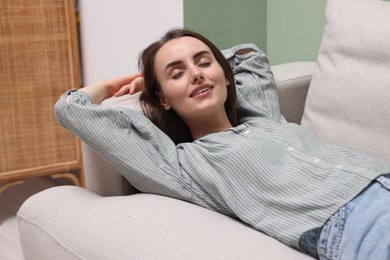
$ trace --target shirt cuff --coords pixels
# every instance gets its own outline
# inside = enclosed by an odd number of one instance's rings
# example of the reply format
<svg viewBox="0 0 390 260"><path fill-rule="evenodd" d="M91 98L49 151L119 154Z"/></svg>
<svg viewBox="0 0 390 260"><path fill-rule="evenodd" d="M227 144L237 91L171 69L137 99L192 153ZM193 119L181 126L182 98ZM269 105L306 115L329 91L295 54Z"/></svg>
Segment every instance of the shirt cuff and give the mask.
<svg viewBox="0 0 390 260"><path fill-rule="evenodd" d="M242 50L249 49L250 49L256 52L260 52L260 50L255 44L249 43L245 43L247 44L241 44L236 46L230 47L232 48L226 49L221 51L223 55L224 55L226 59L229 59L235 56L237 52Z"/></svg>
<svg viewBox="0 0 390 260"><path fill-rule="evenodd" d="M74 103L82 105L90 105L92 104L92 100L91 99L85 92L79 91L76 89L72 89L67 91L63 94L63 99L66 100L66 99L70 94L71 96L69 103Z"/></svg>

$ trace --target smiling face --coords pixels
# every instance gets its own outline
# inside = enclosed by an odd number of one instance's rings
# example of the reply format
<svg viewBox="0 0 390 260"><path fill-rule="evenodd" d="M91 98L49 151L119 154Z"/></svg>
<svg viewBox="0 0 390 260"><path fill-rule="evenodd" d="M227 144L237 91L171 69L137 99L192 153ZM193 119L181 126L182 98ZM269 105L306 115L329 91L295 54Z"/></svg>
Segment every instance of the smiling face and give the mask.
<svg viewBox="0 0 390 260"><path fill-rule="evenodd" d="M227 96L227 85L229 84L220 65L215 58L209 47L201 41L193 37L186 36L180 38L171 40L161 47L156 56L155 61L155 73L161 88L159 95L161 104L168 110L173 109L184 121L208 119L212 120L219 117L226 117L226 112L224 106Z"/></svg>

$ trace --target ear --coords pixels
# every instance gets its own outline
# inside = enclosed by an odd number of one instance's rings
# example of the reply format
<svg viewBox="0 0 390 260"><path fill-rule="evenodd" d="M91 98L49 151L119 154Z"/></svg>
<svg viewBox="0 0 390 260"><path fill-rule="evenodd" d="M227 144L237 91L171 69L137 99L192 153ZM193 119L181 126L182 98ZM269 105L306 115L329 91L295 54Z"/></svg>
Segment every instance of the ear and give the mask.
<svg viewBox="0 0 390 260"><path fill-rule="evenodd" d="M164 95L162 95L164 94L160 92L156 94L158 95L161 105L165 108L164 109L168 111L169 109L170 111L171 107L167 101Z"/></svg>
<svg viewBox="0 0 390 260"><path fill-rule="evenodd" d="M226 86L229 86L230 85L230 81L226 78L225 79Z"/></svg>

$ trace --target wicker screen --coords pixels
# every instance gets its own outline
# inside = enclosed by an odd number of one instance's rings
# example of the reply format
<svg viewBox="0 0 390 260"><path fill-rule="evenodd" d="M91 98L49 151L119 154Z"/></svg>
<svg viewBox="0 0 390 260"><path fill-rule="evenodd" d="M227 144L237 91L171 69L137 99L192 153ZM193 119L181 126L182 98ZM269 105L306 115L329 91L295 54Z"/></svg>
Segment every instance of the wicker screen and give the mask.
<svg viewBox="0 0 390 260"><path fill-rule="evenodd" d="M0 132L0 180L7 178L18 178L18 172L27 175L31 173L43 174L50 172L58 172L80 168L81 162L78 140L59 126L55 119L53 112L53 107L59 96L68 89L78 87L80 82L77 42L73 1L63 0L0 0L0 113L1 121Z"/></svg>

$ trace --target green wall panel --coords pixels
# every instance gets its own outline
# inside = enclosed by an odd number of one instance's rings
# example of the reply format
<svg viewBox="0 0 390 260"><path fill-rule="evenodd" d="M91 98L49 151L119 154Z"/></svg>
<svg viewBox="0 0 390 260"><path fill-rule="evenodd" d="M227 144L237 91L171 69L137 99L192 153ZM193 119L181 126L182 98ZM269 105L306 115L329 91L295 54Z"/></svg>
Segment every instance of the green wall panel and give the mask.
<svg viewBox="0 0 390 260"><path fill-rule="evenodd" d="M242 43L254 43L265 51L267 42L266 39L266 22L267 18L266 7L266 0L184 0L184 26L200 33L207 37L221 49L227 48Z"/></svg>
<svg viewBox="0 0 390 260"><path fill-rule="evenodd" d="M317 57L318 51L322 37L325 21L325 0L269 0L267 3L267 54L272 65L295 61L315 61Z"/></svg>

